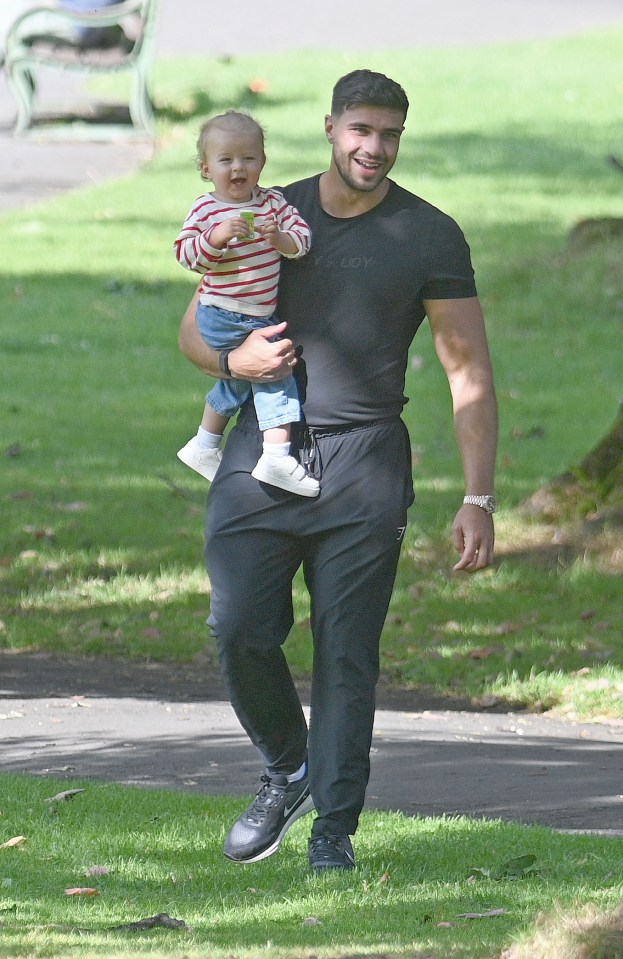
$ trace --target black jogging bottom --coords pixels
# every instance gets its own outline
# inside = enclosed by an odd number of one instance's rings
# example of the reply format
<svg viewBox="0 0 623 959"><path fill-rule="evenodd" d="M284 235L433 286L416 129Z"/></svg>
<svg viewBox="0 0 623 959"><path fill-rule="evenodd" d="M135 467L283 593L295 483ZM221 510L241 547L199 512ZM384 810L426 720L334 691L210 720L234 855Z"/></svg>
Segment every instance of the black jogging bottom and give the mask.
<svg viewBox="0 0 623 959"><path fill-rule="evenodd" d="M209 494L206 536L206 563L211 585L210 627L216 639L221 667L233 707L241 724L262 755L269 773L292 773L308 758L310 787L317 813L313 834L354 834L365 798L379 668L379 642L392 591L408 509L413 500L410 442L403 421L397 419L313 432L314 472L322 489L317 499L305 498L259 483L249 475L260 455L262 439L253 416L242 412L227 441L223 460ZM292 580L301 563L311 602L311 626L314 658L309 729L281 647L293 623Z"/></svg>

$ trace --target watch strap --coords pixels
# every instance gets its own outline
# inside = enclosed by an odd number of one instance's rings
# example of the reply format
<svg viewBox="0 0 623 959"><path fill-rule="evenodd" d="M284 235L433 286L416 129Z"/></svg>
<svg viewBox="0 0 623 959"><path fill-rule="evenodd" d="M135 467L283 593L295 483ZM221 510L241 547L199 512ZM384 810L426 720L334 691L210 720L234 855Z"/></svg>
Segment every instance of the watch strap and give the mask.
<svg viewBox="0 0 623 959"><path fill-rule="evenodd" d="M218 356L219 366L220 371L226 376L231 377L232 375L229 366L229 354L232 350L224 350L219 352L219 358Z"/></svg>
<svg viewBox="0 0 623 959"><path fill-rule="evenodd" d="M495 497L491 494L469 494L464 496L463 503L465 505L474 505L480 507L490 514L496 511L497 507Z"/></svg>

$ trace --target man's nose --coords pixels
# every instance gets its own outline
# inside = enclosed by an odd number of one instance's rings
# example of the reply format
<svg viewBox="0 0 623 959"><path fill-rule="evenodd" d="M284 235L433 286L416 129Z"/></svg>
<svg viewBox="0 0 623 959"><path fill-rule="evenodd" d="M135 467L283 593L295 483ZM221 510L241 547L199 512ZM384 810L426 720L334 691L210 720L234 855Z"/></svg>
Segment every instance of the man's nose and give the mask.
<svg viewBox="0 0 623 959"><path fill-rule="evenodd" d="M374 133L370 133L365 139L363 146L365 152L366 152L371 156L379 156L383 154L383 141L381 135Z"/></svg>

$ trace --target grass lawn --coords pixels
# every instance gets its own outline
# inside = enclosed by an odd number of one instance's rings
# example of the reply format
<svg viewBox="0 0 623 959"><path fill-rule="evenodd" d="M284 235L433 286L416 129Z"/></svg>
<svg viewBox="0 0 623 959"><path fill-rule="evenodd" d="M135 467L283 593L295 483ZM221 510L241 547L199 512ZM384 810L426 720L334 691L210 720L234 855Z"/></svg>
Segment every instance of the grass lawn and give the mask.
<svg viewBox="0 0 623 959"><path fill-rule="evenodd" d="M560 526L527 519L516 508L528 494L582 458L612 423L621 397L623 238L577 249L568 243L568 232L581 218L622 215L623 178L605 159L623 147L619 106L621 30L582 37L463 50L373 53L364 61L402 81L413 103L395 178L458 218L470 242L489 329L500 407L498 564L478 578L452 574L448 529L464 488L450 420L448 389L425 326L413 343L405 415L411 433L417 494L383 642L383 671L394 683L409 686L586 718L623 716L623 638L620 623L623 550L620 525ZM281 183L323 168L328 156L321 123L335 78L362 62L352 54L295 54L253 59L164 61L154 71L161 143L153 162L136 175L2 216L0 435L0 575L3 597L0 640L2 648L189 660L209 642L204 625L209 589L201 564L205 482L178 462L174 453L196 429L207 382L176 350L177 325L195 282L175 262L170 248L189 203L203 188L193 161L196 132L205 115L232 106L252 109L267 129L268 161L264 183ZM296 624L286 647L294 670L304 675L310 668L307 597L296 579ZM267 92L251 95L248 83L262 77Z"/></svg>
<svg viewBox="0 0 623 959"><path fill-rule="evenodd" d="M622 152L620 29L581 37L471 49L374 52L364 64L395 76L407 90L413 104L395 179L456 217L470 241L487 318L500 404L498 564L474 578L450 574L449 525L463 491L450 420L448 390L425 328L413 343L405 415L412 439L417 494L383 642L383 672L393 683L445 694L601 720L623 718L623 638L620 625L623 536L613 523L553 525L530 520L516 507L541 484L578 461L609 428L621 397L622 239L583 248L568 244L569 230L582 218L623 215L623 180L604 158ZM283 183L323 168L328 156L321 124L336 77L363 62L352 54L298 54L269 57L158 63L154 81L161 144L153 162L138 174L3 216L0 270L0 505L1 648L187 661L205 649L209 589L201 558L206 484L177 461L174 453L196 429L207 381L176 352L177 328L194 283L174 261L170 246L185 212L203 186L193 166L195 133L204 116L231 106L251 109L267 128L269 160L264 183ZM221 857L222 836L241 804L232 800L3 776L0 780L0 956L175 957L330 956L393 952L419 959L490 959L506 947L509 959L587 959L574 943L589 935L592 921L616 908L623 881L621 842L505 823L365 813L356 845L362 865L354 874L311 877L304 868L306 829L298 823L286 840L290 852L255 867L234 868ZM296 625L286 647L295 672L309 673L308 605L301 578L296 581ZM189 927L141 932L110 929L163 912ZM58 790L85 787L72 801L46 803ZM94 887L99 895L66 895L65 889ZM267 92L253 96L249 82L264 79ZM553 914L550 925L534 925L542 910Z"/></svg>
<svg viewBox="0 0 623 959"><path fill-rule="evenodd" d="M489 959L504 946L530 944L530 925L541 912L592 909L603 915L615 911L623 881L623 840L561 834L539 827L463 818L417 819L389 813L365 813L356 840L362 864L353 872L314 876L306 868L307 819L294 825L279 854L257 865L239 866L227 862L222 855L223 838L232 818L242 809L241 801L82 783L0 775L0 956L51 957L78 955L82 959L121 959L146 955L170 959L278 956L408 955L411 959ZM576 959L559 938L549 939L548 952L524 953L534 959ZM176 928L118 929L161 914L185 924ZM67 789L85 789L70 800L49 801Z"/></svg>

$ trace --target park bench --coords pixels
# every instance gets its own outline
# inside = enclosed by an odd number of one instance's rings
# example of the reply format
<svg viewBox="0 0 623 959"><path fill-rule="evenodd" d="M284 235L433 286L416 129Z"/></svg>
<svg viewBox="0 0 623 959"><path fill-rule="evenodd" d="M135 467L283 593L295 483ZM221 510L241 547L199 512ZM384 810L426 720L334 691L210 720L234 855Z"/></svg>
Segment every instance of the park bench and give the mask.
<svg viewBox="0 0 623 959"><path fill-rule="evenodd" d="M7 36L5 66L8 82L17 99L17 116L14 133L21 134L33 126L33 107L36 91L38 70L48 69L75 72L88 75L130 72L132 76L132 89L129 105L130 118L134 127L151 138L154 134L152 105L148 90L148 72L152 61L156 6L157 0L125 0L94 13L75 13L49 6L37 6L19 16L12 25ZM86 39L78 39L78 30L90 28ZM37 31L43 14L45 18L45 32Z"/></svg>

